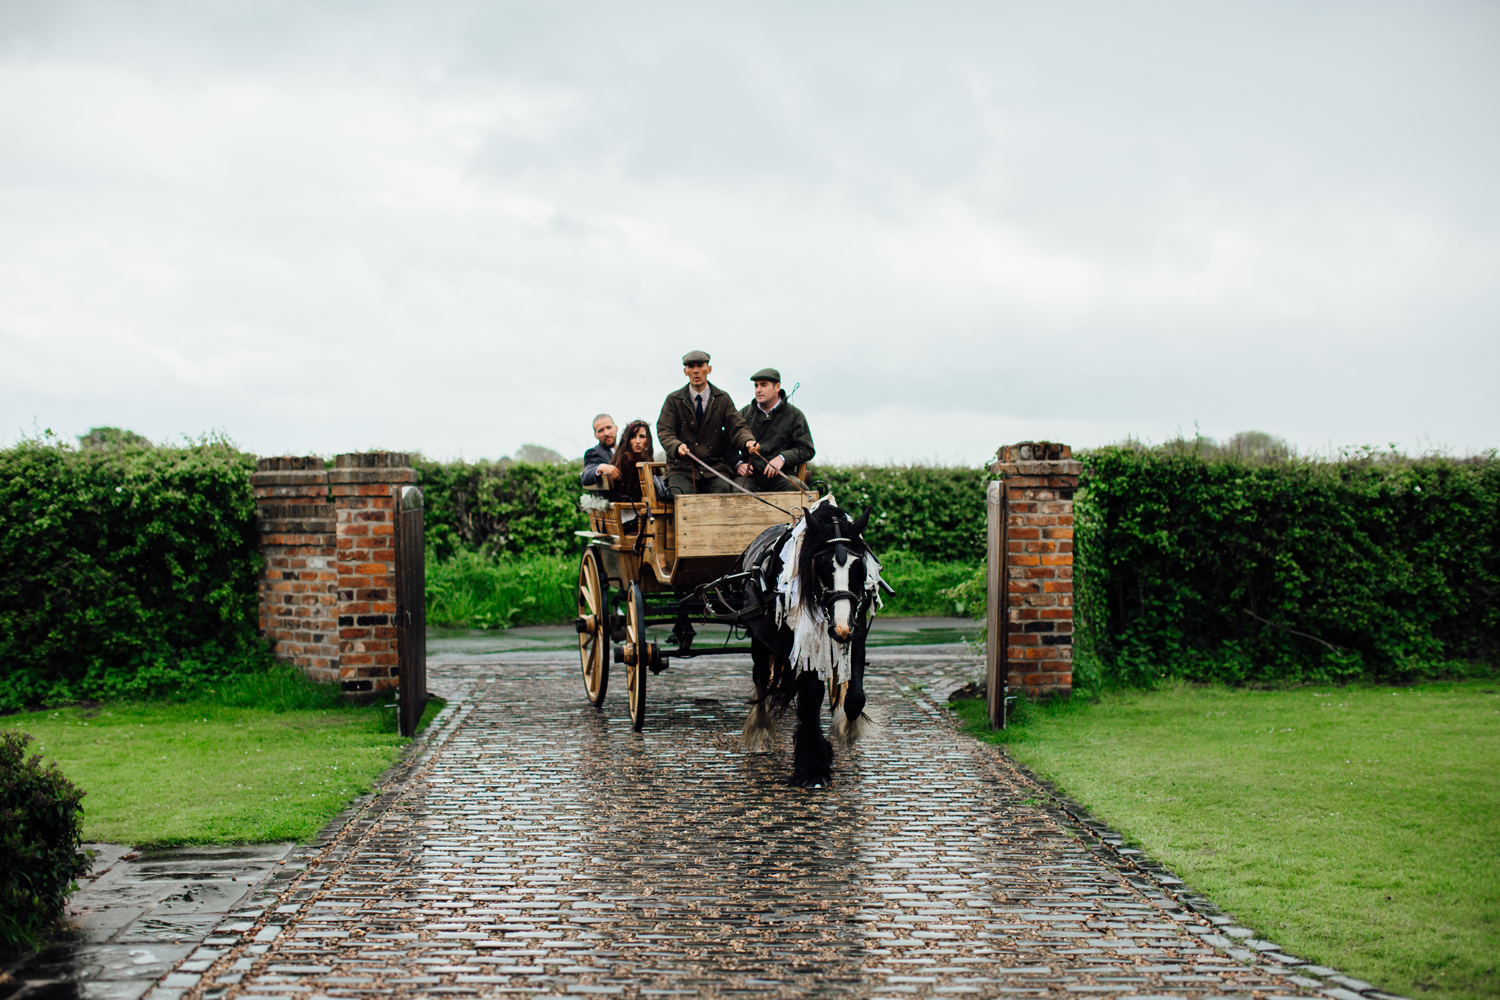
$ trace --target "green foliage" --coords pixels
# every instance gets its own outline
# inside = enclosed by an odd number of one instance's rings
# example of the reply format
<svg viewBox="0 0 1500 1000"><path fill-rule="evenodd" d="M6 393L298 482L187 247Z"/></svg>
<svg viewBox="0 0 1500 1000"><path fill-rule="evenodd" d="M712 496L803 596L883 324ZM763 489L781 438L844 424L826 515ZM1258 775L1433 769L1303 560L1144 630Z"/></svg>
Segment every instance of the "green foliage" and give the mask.
<svg viewBox="0 0 1500 1000"><path fill-rule="evenodd" d="M266 654L255 633L258 567L254 501L249 481L255 459L217 438L172 448L118 442L106 448L70 449L49 436L0 451L0 662L6 663L7 683L0 690L0 711L93 698L140 696L259 665Z"/></svg>
<svg viewBox="0 0 1500 1000"><path fill-rule="evenodd" d="M90 870L88 859L80 849L84 793L70 783L54 762L43 765L40 754L27 755L26 748L33 738L28 734L13 730L0 732L0 951L19 951L34 944L46 927L61 915L68 895L77 888L74 879Z"/></svg>
<svg viewBox="0 0 1500 1000"><path fill-rule="evenodd" d="M583 543L573 532L588 529L587 518L577 506L582 491L578 465L513 462L435 462L413 454L412 461L419 474L426 512L425 532L428 547L441 563L463 550L485 554L561 555L582 553Z"/></svg>
<svg viewBox="0 0 1500 1000"><path fill-rule="evenodd" d="M897 549L879 553L883 577L895 591L895 595L883 595L882 615L895 616L974 617L973 610L962 597L957 599L952 595L976 570L968 563L927 561L908 551Z"/></svg>
<svg viewBox="0 0 1500 1000"><path fill-rule="evenodd" d="M1495 660L1500 644L1500 461L1435 458L1408 460L1366 453L1331 462L1245 458L1113 447L1087 453L1075 509L1080 649L1096 658L1109 684L1141 685L1172 676L1237 683L1412 677L1435 661Z"/></svg>
<svg viewBox="0 0 1500 1000"><path fill-rule="evenodd" d="M993 476L981 468L925 466L854 466L842 467L815 465L810 468L813 479L826 482L842 507L855 515L869 505L874 508L865 536L877 553L901 549L930 562L972 563L985 558L985 485Z"/></svg>
<svg viewBox="0 0 1500 1000"><path fill-rule="evenodd" d="M580 557L555 555L526 556L504 555L493 557L461 550L445 561L428 556L426 572L427 621L433 626L452 628L499 628L538 624L552 624L572 620L577 614L576 597Z"/></svg>

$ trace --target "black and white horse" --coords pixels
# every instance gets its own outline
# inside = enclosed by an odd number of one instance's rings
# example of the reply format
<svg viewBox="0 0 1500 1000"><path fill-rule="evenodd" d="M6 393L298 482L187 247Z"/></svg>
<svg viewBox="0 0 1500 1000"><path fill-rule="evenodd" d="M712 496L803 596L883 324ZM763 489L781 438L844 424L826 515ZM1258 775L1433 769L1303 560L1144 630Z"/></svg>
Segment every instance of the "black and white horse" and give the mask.
<svg viewBox="0 0 1500 1000"><path fill-rule="evenodd" d="M820 719L825 685L830 691L833 720L830 729L835 741L846 746L869 734L873 724L864 707L865 637L878 602L879 564L862 537L870 510L853 520L829 498L810 507L797 526L776 526L762 533L742 556L738 569L750 572L745 589L746 628L751 638L755 693L744 729L745 744L752 748L772 743L776 718L796 702L798 724L794 734L793 784L809 788L823 787L832 779L833 747L821 730Z"/></svg>

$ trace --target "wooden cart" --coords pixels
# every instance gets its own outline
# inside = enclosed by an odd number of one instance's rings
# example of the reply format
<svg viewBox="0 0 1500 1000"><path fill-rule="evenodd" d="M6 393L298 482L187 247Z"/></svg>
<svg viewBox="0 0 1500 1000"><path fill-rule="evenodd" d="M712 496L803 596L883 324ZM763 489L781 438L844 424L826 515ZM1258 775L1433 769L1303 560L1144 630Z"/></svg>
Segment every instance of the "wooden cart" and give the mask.
<svg viewBox="0 0 1500 1000"><path fill-rule="evenodd" d="M580 562L577 627L586 696L596 708L605 701L614 644L613 662L625 666L630 714L636 731L645 723L646 675L666 669L671 659L748 650L746 645L693 651L694 622L736 624L739 610L723 598L723 587L733 587L732 571L738 558L760 533L774 524L790 524L818 495L813 491L663 496L657 492L657 475L665 475L665 463L643 463L636 468L642 482L642 503L612 503L608 509L590 512L589 542ZM669 645L675 645L670 658L645 637L648 625L673 624Z"/></svg>

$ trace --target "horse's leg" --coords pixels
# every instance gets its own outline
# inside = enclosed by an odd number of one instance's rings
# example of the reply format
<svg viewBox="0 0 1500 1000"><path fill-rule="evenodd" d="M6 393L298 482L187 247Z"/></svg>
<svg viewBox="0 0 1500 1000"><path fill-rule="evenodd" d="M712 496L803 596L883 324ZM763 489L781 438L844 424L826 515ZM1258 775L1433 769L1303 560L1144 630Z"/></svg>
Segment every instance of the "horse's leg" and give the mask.
<svg viewBox="0 0 1500 1000"><path fill-rule="evenodd" d="M768 703L774 654L768 646L752 635L751 640L751 652L753 668L752 677L755 691L742 732L743 745L749 750L770 749L774 746L775 732L774 717Z"/></svg>
<svg viewBox="0 0 1500 1000"><path fill-rule="evenodd" d="M830 783L834 749L823 733L821 723L821 710L825 683L812 671L802 671L798 679L798 699L797 704L798 724L794 737L794 762L792 783L807 788L821 787Z"/></svg>

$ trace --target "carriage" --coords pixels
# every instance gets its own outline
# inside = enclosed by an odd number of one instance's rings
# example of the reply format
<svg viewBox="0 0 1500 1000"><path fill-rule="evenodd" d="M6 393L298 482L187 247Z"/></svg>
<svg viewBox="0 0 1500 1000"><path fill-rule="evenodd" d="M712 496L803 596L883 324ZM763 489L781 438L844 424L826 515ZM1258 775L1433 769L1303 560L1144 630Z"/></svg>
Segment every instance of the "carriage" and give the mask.
<svg viewBox="0 0 1500 1000"><path fill-rule="evenodd" d="M663 487L666 463L641 463L636 469L642 484L642 502L611 503L589 512L590 530L577 533L589 540L579 567L577 630L586 697L596 708L604 703L612 663L624 666L632 727L641 730L646 716L646 675L666 669L673 658L749 651L748 645L693 649L695 623L741 625L746 613L737 598L740 589L735 564L757 536L773 525L789 524L818 497L816 491L669 496ZM671 624L670 655L646 637L648 626Z"/></svg>

